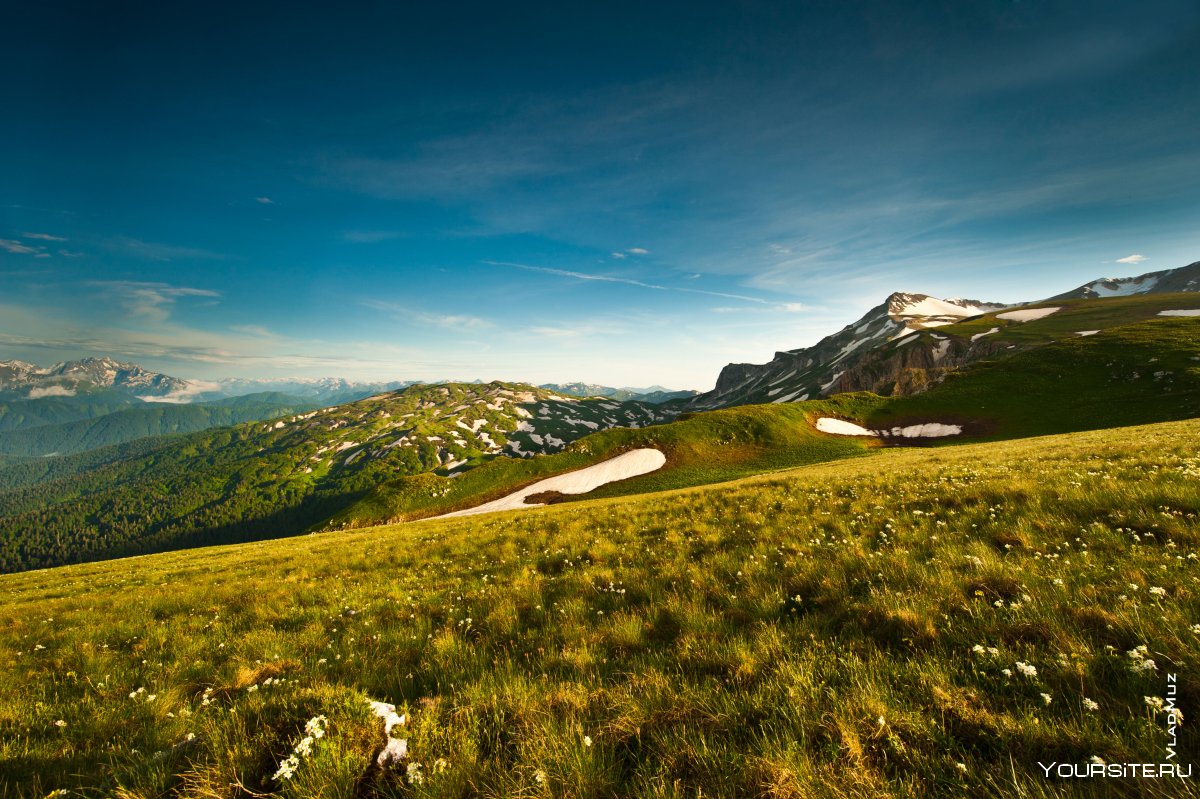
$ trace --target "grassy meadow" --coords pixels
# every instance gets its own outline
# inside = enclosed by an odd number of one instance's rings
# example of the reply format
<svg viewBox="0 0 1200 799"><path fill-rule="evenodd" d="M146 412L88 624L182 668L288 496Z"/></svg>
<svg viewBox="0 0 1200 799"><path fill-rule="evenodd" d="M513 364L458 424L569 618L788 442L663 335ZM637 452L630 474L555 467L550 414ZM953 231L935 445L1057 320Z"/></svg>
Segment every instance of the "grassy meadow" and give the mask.
<svg viewBox="0 0 1200 799"><path fill-rule="evenodd" d="M147 556L0 576L0 794L140 797L575 797L1198 796L1193 780L1047 778L1037 762L1164 762L1168 673L1178 674L1181 760L1194 757L1192 717L1200 706L1200 453L1200 420L1147 426L943 448L897 449L710 486L462 519L442 520ZM390 702L404 719L390 734L406 742L407 757L376 763L389 738L367 700Z"/></svg>

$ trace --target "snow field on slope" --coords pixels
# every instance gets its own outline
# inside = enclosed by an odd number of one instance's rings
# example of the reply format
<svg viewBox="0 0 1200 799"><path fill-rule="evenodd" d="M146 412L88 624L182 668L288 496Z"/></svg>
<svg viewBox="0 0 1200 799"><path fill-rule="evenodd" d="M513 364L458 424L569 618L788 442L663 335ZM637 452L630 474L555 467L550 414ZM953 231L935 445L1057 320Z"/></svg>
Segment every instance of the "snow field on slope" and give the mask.
<svg viewBox="0 0 1200 799"><path fill-rule="evenodd" d="M1046 317L1060 310L1060 307L1049 307L1045 308L1026 309L1003 312L996 315L997 319L1022 322L1038 320Z"/></svg>
<svg viewBox="0 0 1200 799"><path fill-rule="evenodd" d="M455 517L540 506L540 503L526 503L526 498L535 494L552 491L564 494L583 494L609 483L654 472L666 463L666 456L658 449L644 448L627 452L605 461L571 472L542 480L504 497L481 505L431 518Z"/></svg>
<svg viewBox="0 0 1200 799"><path fill-rule="evenodd" d="M854 423L834 418L824 417L818 419L815 426L818 431L836 435L914 438L942 437L961 434L962 426L938 423L928 423L892 428L888 430L871 430Z"/></svg>

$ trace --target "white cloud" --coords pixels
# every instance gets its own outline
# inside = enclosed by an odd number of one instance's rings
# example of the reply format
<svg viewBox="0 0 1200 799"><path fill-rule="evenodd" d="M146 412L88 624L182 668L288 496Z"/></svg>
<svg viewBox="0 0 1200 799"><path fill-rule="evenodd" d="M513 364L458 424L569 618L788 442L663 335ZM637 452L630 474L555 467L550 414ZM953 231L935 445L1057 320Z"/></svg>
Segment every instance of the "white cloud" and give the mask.
<svg viewBox="0 0 1200 799"><path fill-rule="evenodd" d="M117 237L108 242L109 246L117 251L156 261L171 261L179 259L223 260L228 257L221 253L203 249L155 243L127 237Z"/></svg>
<svg viewBox="0 0 1200 799"><path fill-rule="evenodd" d="M629 248L626 252L630 254L637 255L644 255L649 254L649 250L639 247Z"/></svg>
<svg viewBox="0 0 1200 799"><path fill-rule="evenodd" d="M94 286L115 297L130 314L155 321L164 321L170 316L170 309L179 297L220 297L219 292L198 288L175 286L164 283L132 281L91 281L87 285Z"/></svg>
<svg viewBox="0 0 1200 799"><path fill-rule="evenodd" d="M35 248L25 245L18 241L4 239L0 239L0 249L4 250L10 253L17 254L34 254L39 251Z"/></svg>
<svg viewBox="0 0 1200 799"><path fill-rule="evenodd" d="M625 259L629 256L622 252L611 252L611 257L615 259Z"/></svg>
<svg viewBox="0 0 1200 799"><path fill-rule="evenodd" d="M66 237L62 237L41 233L33 233L27 232L22 234L24 238L29 239L58 242L67 241Z"/></svg>
<svg viewBox="0 0 1200 799"><path fill-rule="evenodd" d="M1135 264L1140 263L1148 259L1146 256L1139 254L1133 254L1123 258L1117 259L1116 263Z"/></svg>
<svg viewBox="0 0 1200 799"><path fill-rule="evenodd" d="M28 394L28 399L35 399L47 397L60 396L66 397L75 396L76 392L74 388L58 385L52 385L43 387L31 387Z"/></svg>
<svg viewBox="0 0 1200 799"><path fill-rule="evenodd" d="M255 202L264 205L274 205L275 203L271 198L263 196L255 197Z"/></svg>
<svg viewBox="0 0 1200 799"><path fill-rule="evenodd" d="M480 329L493 327L492 323L482 318L463 314L448 314L417 310L386 301L368 299L360 302L363 306L389 314L395 318L448 329Z"/></svg>
<svg viewBox="0 0 1200 799"><path fill-rule="evenodd" d="M263 338L276 338L276 334L263 326L250 324L252 325L236 325L229 328L233 331Z"/></svg>
<svg viewBox="0 0 1200 799"><path fill-rule="evenodd" d="M510 267L535 272L573 278L583 280L624 284L659 291L667 291L711 296L737 300L775 307L784 307L779 304L761 298L729 293L682 287L670 287L627 278L578 272L570 270L534 266L510 262L484 261L488 265Z"/></svg>

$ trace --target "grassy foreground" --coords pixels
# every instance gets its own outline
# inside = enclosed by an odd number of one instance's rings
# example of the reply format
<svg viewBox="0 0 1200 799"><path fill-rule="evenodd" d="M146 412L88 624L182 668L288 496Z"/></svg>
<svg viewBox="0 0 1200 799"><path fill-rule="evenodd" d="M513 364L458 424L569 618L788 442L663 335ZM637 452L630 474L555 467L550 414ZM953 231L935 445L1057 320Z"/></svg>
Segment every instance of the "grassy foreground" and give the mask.
<svg viewBox="0 0 1200 799"><path fill-rule="evenodd" d="M1190 763L1196 753L1191 725L1200 701L1200 459L1195 450L1200 420L951 448L895 450L715 486L502 514L166 554L0 576L0 795L41 797L62 788L77 796L160 797L577 796L581 797L1198 796L1194 779L1047 779L1037 762L1164 762L1168 673L1178 674L1180 760ZM387 739L365 700L393 702L407 721L392 733L407 740L408 760L385 768L374 764ZM293 777L272 778L299 746Z"/></svg>

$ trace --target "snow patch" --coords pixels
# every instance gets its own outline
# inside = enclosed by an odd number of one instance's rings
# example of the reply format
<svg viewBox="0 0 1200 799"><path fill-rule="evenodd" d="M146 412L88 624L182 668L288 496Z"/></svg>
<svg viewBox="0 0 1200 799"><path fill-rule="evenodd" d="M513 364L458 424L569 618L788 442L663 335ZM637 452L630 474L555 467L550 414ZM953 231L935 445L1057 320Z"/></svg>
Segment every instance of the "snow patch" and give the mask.
<svg viewBox="0 0 1200 799"><path fill-rule="evenodd" d="M926 423L902 427L894 427L887 431L887 435L909 438L934 437L941 437L961 434L962 426L937 423Z"/></svg>
<svg viewBox="0 0 1200 799"><path fill-rule="evenodd" d="M666 456L658 449L645 448L630 451L600 463L571 472L542 480L500 499L471 508L432 518L458 517L498 511L519 509L537 506L537 503L530 504L525 501L528 496L550 491L566 494L584 494L608 483L643 475L660 469L666 462Z"/></svg>
<svg viewBox="0 0 1200 799"><path fill-rule="evenodd" d="M930 297L926 297L918 302L905 306L900 310L898 314L907 315L934 316L950 316L965 317L985 313L987 310L976 306L960 305Z"/></svg>
<svg viewBox="0 0 1200 799"><path fill-rule="evenodd" d="M983 337L994 334L999 332L1000 328L994 327L989 330L985 332L972 335L970 339L972 343L978 340Z"/></svg>
<svg viewBox="0 0 1200 799"><path fill-rule="evenodd" d="M1024 309L1004 312L996 315L996 319L1000 319L1021 322L1032 321L1044 318L1060 310L1060 307L1045 307L1047 308Z"/></svg>
<svg viewBox="0 0 1200 799"><path fill-rule="evenodd" d="M1137 279L1121 279L1107 278L1103 280L1094 282L1087 287L1099 297L1120 297L1149 292L1158 283L1158 278L1148 276Z"/></svg>
<svg viewBox="0 0 1200 799"><path fill-rule="evenodd" d="M802 389L793 393L777 399L773 400L774 403L781 403L793 401L793 400L802 401L808 399L808 394L806 393L798 397L798 395L804 390Z"/></svg>
<svg viewBox="0 0 1200 799"><path fill-rule="evenodd" d="M817 430L823 432L838 435L863 436L878 436L876 432L850 422L834 418L822 417L817 420L816 425Z"/></svg>
<svg viewBox="0 0 1200 799"><path fill-rule="evenodd" d="M1156 315L1167 317L1191 317L1200 316L1200 309L1184 309L1180 310L1167 310L1161 311Z"/></svg>
<svg viewBox="0 0 1200 799"><path fill-rule="evenodd" d="M821 386L821 392L824 393L828 391L837 381L845 372L843 371L834 374L828 383Z"/></svg>
<svg viewBox="0 0 1200 799"><path fill-rule="evenodd" d="M1089 336L1097 334L1100 330L1088 330L1084 331L1076 331L1076 335L1083 337L1084 336Z"/></svg>
<svg viewBox="0 0 1200 799"><path fill-rule="evenodd" d="M819 431L836 435L880 437L925 438L942 437L961 434L963 428L959 425L936 423L926 423L901 427L894 427L889 430L871 430L854 423L834 418L824 417L818 419L815 426Z"/></svg>

